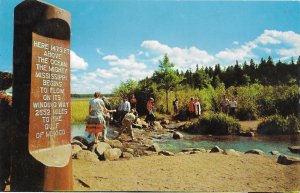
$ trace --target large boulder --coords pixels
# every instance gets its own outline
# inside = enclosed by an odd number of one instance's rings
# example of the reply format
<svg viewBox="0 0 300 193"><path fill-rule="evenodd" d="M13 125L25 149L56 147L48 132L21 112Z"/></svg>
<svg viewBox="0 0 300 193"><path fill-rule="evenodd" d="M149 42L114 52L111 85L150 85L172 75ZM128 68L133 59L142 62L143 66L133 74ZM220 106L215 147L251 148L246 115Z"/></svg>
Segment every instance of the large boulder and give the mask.
<svg viewBox="0 0 300 193"><path fill-rule="evenodd" d="M210 153L221 153L224 151L222 149L217 146L213 147L210 151Z"/></svg>
<svg viewBox="0 0 300 193"><path fill-rule="evenodd" d="M183 135L179 132L175 132L177 131L173 132L173 139L182 139L183 137Z"/></svg>
<svg viewBox="0 0 300 193"><path fill-rule="evenodd" d="M118 148L111 148L113 149L108 149L104 152L104 156L105 160L107 160L111 161L119 159L122 154L122 151Z"/></svg>
<svg viewBox="0 0 300 193"><path fill-rule="evenodd" d="M285 165L298 164L300 164L300 158L293 157L289 157L285 155L280 155L277 160L277 164L278 163Z"/></svg>
<svg viewBox="0 0 300 193"><path fill-rule="evenodd" d="M251 154L264 155L264 152L262 150L256 149L252 149L254 150L249 150L244 153L247 154Z"/></svg>
<svg viewBox="0 0 300 193"><path fill-rule="evenodd" d="M162 130L163 128L161 124L159 123L161 122L155 121L154 120L154 124L153 129L156 130Z"/></svg>
<svg viewBox="0 0 300 193"><path fill-rule="evenodd" d="M300 154L300 146L291 146L287 148L291 151L291 152L296 154Z"/></svg>
<svg viewBox="0 0 300 193"><path fill-rule="evenodd" d="M113 148L123 148L123 144L118 140L109 140L105 142L107 143Z"/></svg>
<svg viewBox="0 0 300 193"><path fill-rule="evenodd" d="M107 149L111 149L112 148L109 144L104 142L100 142L100 143L95 144L95 150L94 148L95 153L99 156L102 156Z"/></svg>
<svg viewBox="0 0 300 193"><path fill-rule="evenodd" d="M148 148L149 151L160 152L161 151L159 145L155 143Z"/></svg>
<svg viewBox="0 0 300 193"><path fill-rule="evenodd" d="M72 145L72 156L74 157L78 152L82 150L83 149L79 146L81 145L74 144L76 145Z"/></svg>
<svg viewBox="0 0 300 193"><path fill-rule="evenodd" d="M81 160L93 162L97 162L99 161L98 156L94 153L90 152L92 151L84 150L82 150L77 153L75 158Z"/></svg>

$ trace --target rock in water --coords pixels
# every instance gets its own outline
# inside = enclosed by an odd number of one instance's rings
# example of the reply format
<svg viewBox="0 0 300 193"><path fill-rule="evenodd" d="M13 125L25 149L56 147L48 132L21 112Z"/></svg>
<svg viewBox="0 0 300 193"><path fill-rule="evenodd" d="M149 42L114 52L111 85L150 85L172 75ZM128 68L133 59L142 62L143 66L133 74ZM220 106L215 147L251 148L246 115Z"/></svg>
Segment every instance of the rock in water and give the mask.
<svg viewBox="0 0 300 193"><path fill-rule="evenodd" d="M279 155L281 154L277 151L274 150L270 152L272 155Z"/></svg>
<svg viewBox="0 0 300 193"><path fill-rule="evenodd" d="M108 149L104 152L104 156L105 160L109 160L111 161L119 159L122 154L122 151L118 148L111 148L113 149Z"/></svg>
<svg viewBox="0 0 300 193"><path fill-rule="evenodd" d="M250 137L254 137L255 136L254 132L248 131L250 132L239 132L238 134L239 136Z"/></svg>
<svg viewBox="0 0 300 193"><path fill-rule="evenodd" d="M172 156L176 155L172 152L168 151L161 151L160 150L159 155Z"/></svg>
<svg viewBox="0 0 300 193"><path fill-rule="evenodd" d="M251 154L264 155L264 152L261 150L257 149L253 149L253 150L246 151L245 154Z"/></svg>
<svg viewBox="0 0 300 193"><path fill-rule="evenodd" d="M76 158L80 160L95 162L98 162L99 161L98 156L94 153L91 152L87 150L83 150L79 151L76 155Z"/></svg>
<svg viewBox="0 0 300 193"><path fill-rule="evenodd" d="M173 139L182 139L183 137L183 135L179 132L173 132Z"/></svg>
<svg viewBox="0 0 300 193"><path fill-rule="evenodd" d="M98 156L102 156L107 149L111 149L112 147L108 144L104 142L100 142L100 143L95 144L95 152Z"/></svg>
<svg viewBox="0 0 300 193"><path fill-rule="evenodd" d="M220 153L218 152L222 153L224 151L222 149L217 146L213 147L210 151L210 153Z"/></svg>
<svg viewBox="0 0 300 193"><path fill-rule="evenodd" d="M161 124L159 123L161 122L155 121L154 120L154 125L153 129L156 130L162 130L163 128Z"/></svg>
<svg viewBox="0 0 300 193"><path fill-rule="evenodd" d="M159 145L155 143L149 147L148 150L156 152L160 152L161 151Z"/></svg>
<svg viewBox="0 0 300 193"><path fill-rule="evenodd" d="M287 148L291 151L291 152L296 154L300 154L300 146L291 146Z"/></svg>
<svg viewBox="0 0 300 193"><path fill-rule="evenodd" d="M289 157L285 155L280 155L277 160L277 164L278 163L285 165L298 164L300 164L300 158L293 157Z"/></svg>

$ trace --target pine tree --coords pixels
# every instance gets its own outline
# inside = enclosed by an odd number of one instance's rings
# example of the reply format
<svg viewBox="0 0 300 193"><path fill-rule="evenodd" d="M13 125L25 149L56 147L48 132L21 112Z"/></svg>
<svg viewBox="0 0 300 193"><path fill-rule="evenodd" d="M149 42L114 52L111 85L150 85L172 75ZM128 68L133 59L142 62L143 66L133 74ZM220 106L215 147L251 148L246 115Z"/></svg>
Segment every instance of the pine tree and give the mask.
<svg viewBox="0 0 300 193"><path fill-rule="evenodd" d="M158 84L159 88L161 88L165 90L166 94L166 110L168 114L169 112L169 104L168 106L169 98L169 92L171 89L176 87L178 83L182 80L180 76L178 76L176 72L173 68L174 68L174 64L171 62L170 61L166 53L162 61L160 59L159 64L159 70L154 72L155 79Z"/></svg>

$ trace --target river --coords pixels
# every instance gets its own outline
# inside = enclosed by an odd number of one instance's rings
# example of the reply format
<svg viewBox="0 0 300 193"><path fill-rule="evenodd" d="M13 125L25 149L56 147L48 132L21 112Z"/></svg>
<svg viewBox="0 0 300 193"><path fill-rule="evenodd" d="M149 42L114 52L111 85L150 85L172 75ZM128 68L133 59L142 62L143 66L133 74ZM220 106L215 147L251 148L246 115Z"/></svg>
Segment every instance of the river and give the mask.
<svg viewBox="0 0 300 193"><path fill-rule="evenodd" d="M255 149L259 149L271 156L270 151L276 150L283 154L298 157L300 157L300 155L294 154L289 151L288 147L294 145L300 145L300 135L285 135L267 136L257 135L253 137L230 136L217 136L197 135L193 135L186 133L181 132L185 138L178 140L174 140L171 133L162 134L160 139L154 139L154 142L158 143L161 149L171 151L175 153L180 151L185 148L201 148L210 149L216 145L223 149L234 149L238 151L244 152L248 150ZM71 134L72 138L76 136L84 136L89 142L93 141L93 136L88 138L88 134L85 130L85 125L79 124L75 125L72 125L72 130ZM115 136L114 132L112 127L108 127L108 138L111 138Z"/></svg>

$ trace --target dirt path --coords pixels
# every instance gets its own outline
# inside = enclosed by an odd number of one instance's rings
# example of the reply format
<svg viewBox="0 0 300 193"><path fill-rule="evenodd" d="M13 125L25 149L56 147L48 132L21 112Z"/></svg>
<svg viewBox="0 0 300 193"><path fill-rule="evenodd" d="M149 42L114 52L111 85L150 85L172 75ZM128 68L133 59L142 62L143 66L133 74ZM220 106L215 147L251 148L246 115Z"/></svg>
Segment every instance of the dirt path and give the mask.
<svg viewBox="0 0 300 193"><path fill-rule="evenodd" d="M243 154L239 156L207 153L201 153L190 155L178 155L170 157L162 156L141 157L130 160L97 162L98 163L73 160L74 188L80 191L205 191L222 191L244 192L251 191L277 191L300 190L300 165L295 165L287 166L275 163L277 159L261 155L255 155Z"/></svg>

